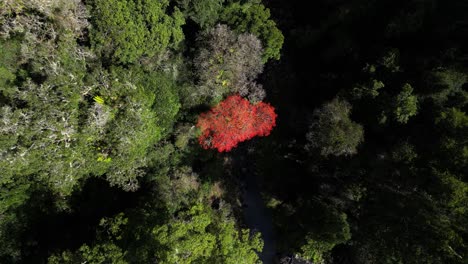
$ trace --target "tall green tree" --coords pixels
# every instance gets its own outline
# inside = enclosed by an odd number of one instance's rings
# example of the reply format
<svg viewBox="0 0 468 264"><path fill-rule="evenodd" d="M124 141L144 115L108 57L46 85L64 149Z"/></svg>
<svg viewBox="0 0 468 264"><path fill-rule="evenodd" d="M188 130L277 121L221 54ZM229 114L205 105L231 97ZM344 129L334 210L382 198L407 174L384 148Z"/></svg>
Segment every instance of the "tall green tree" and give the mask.
<svg viewBox="0 0 468 264"><path fill-rule="evenodd" d="M176 48L179 43L183 40L184 36L181 27L185 23L183 15L176 7L171 14L166 13L169 6L169 0L158 1L142 0L107 0L103 1L92 1L91 6L93 27L91 29L91 41L94 51L101 56L114 62L125 64L133 63L137 61L142 57L152 57L159 54L169 48Z"/></svg>
<svg viewBox="0 0 468 264"><path fill-rule="evenodd" d="M412 94L413 90L412 86L406 83L403 87L401 92L397 96L395 102L395 108L394 112L395 118L398 122L403 123L408 123L409 118L417 114L417 103L418 101L416 96Z"/></svg>
<svg viewBox="0 0 468 264"><path fill-rule="evenodd" d="M225 23L235 30L241 33L250 33L256 35L262 42L264 49L263 58L263 62L266 62L271 59L279 60L280 56L280 52L284 41L284 37L274 21L270 17L270 10L260 3L252 2L240 3L242 2L233 2L224 9L219 20L224 23Z"/></svg>
<svg viewBox="0 0 468 264"><path fill-rule="evenodd" d="M348 102L341 99L336 98L314 111L313 118L314 118L308 132L307 137L308 143L307 147L310 149L318 149L321 155L326 156L332 155L336 156L356 154L358 145L363 141L364 135L363 127L350 119L351 110L351 106Z"/></svg>
<svg viewBox="0 0 468 264"><path fill-rule="evenodd" d="M212 27L218 21L219 15L222 11L225 0L178 0L177 2L181 9L183 13L199 25L202 29L206 29Z"/></svg>

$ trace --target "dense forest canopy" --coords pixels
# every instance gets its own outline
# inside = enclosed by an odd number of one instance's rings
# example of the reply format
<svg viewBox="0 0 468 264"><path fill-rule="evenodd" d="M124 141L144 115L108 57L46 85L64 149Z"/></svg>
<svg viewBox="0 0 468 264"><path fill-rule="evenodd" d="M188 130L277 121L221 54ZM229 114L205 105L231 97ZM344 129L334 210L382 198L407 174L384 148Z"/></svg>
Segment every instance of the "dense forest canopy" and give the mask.
<svg viewBox="0 0 468 264"><path fill-rule="evenodd" d="M291 0L0 0L0 263L169 263L293 263L432 263L468 264L468 8L465 0L321 0L309 2Z"/></svg>

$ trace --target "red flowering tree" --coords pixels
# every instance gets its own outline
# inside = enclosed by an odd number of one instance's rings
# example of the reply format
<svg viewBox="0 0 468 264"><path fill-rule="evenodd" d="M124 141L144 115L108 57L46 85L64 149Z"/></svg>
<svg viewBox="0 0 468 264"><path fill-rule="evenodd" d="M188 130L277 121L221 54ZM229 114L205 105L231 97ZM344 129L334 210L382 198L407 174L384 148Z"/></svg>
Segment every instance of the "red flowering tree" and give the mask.
<svg viewBox="0 0 468 264"><path fill-rule="evenodd" d="M234 95L227 98L209 111L200 115L198 120L197 127L201 129L201 134L199 138L199 143L204 149L215 148L220 152L229 151L240 142L248 140L256 136L265 136L269 135L271 130L275 125L276 115L272 106L266 103L261 102L253 104L238 95Z"/></svg>

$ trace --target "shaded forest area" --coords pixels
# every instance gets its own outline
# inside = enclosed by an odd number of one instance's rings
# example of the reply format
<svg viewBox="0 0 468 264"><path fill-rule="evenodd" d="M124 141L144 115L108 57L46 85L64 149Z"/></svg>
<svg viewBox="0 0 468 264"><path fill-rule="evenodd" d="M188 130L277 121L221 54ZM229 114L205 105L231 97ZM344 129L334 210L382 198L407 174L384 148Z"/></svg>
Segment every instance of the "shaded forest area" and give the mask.
<svg viewBox="0 0 468 264"><path fill-rule="evenodd" d="M275 234L265 234L267 247L276 249L277 263L288 263L291 256L298 261L335 264L350 263L468 263L468 50L468 3L462 0L350 0L287 1L279 0L2 0L0 10L0 263L246 263L270 263L260 258L264 243L260 227L249 226L243 214L247 205L244 197L262 197Z"/></svg>
<svg viewBox="0 0 468 264"><path fill-rule="evenodd" d="M467 43L468 24L464 14L468 7L463 1L316 1L307 8L299 1L267 1L274 17L279 17L279 24L286 38L281 60L267 69L262 82L270 89L271 101L278 111L277 126L270 137L261 141L255 155L266 198L273 210L283 252L296 252L302 249L303 255L317 263L324 261L328 263L465 263L467 254L467 154Z"/></svg>

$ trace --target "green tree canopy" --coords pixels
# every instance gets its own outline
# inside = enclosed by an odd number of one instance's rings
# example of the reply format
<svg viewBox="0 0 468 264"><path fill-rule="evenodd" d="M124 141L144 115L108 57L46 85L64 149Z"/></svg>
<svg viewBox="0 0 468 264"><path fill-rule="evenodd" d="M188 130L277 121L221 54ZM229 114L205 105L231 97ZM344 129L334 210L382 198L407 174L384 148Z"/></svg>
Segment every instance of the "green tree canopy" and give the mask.
<svg viewBox="0 0 468 264"><path fill-rule="evenodd" d="M204 29L212 27L218 21L219 15L222 11L225 0L178 0L177 2L178 4L186 15L195 22L200 25L200 27Z"/></svg>
<svg viewBox="0 0 468 264"><path fill-rule="evenodd" d="M341 99L336 98L314 111L314 119L307 135L308 144L307 147L314 149L314 148L318 149L323 156L335 155L335 156L356 154L357 150L357 146L363 141L364 133L362 126L354 122L350 118L351 107L348 102Z"/></svg>
<svg viewBox="0 0 468 264"><path fill-rule="evenodd" d="M176 7L172 14L166 14L169 4L169 0L154 1L148 0L133 0L129 1L125 0L100 0L98 1L92 1L92 20L93 26L91 30L91 40L93 48L98 54L105 58L110 59L115 62L126 64L135 62L143 56L151 57L160 53L168 48L175 48L184 37L181 27L185 22L182 14Z"/></svg>
<svg viewBox="0 0 468 264"><path fill-rule="evenodd" d="M394 112L395 118L398 122L403 123L408 123L409 118L417 114L418 106L418 100L416 96L412 94L413 90L412 86L406 83L403 87L401 92L397 96L395 100L395 108Z"/></svg>
<svg viewBox="0 0 468 264"><path fill-rule="evenodd" d="M260 251L263 246L258 234L251 238L248 230L241 230L240 232L235 228L235 224L232 219L216 219L216 215L208 208L201 204L197 204L187 211L180 213L177 217L167 224L155 227L153 233L159 246L157 253L157 259L162 263L232 263L232 264L241 262L250 263L258 263L258 257L255 251Z"/></svg>
<svg viewBox="0 0 468 264"><path fill-rule="evenodd" d="M306 244L301 247L302 253L302 257L311 260L315 263L323 263L325 255L329 253L336 245L344 243L351 239L351 234L349 225L347 221L347 217L344 213L338 214L335 210L331 209L330 212L326 212L324 217L325 219L320 231L311 232L307 237Z"/></svg>
<svg viewBox="0 0 468 264"><path fill-rule="evenodd" d="M270 19L270 10L260 3L249 2L242 4L239 2L234 2L227 6L223 11L220 18L221 22L225 23L235 30L241 33L250 33L256 35L262 42L264 48L263 59L263 63L271 59L279 60L280 56L280 52L284 41L284 37L274 21Z"/></svg>

